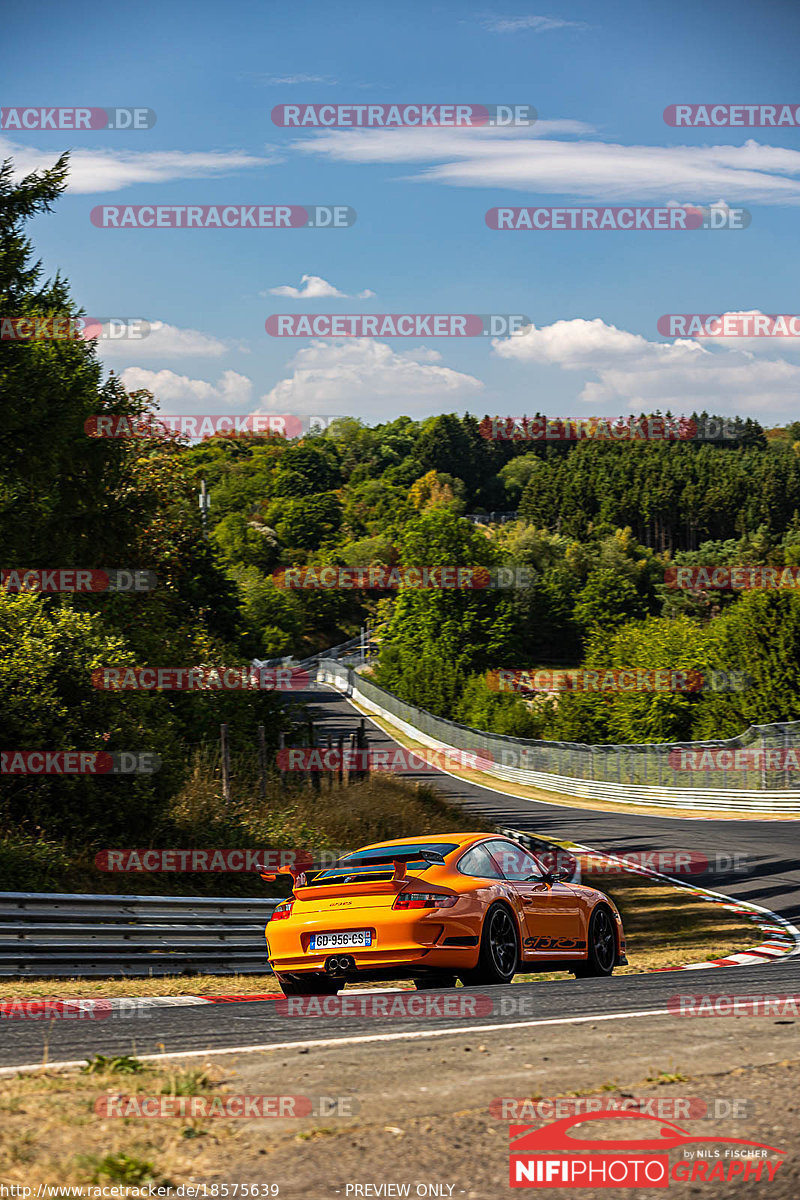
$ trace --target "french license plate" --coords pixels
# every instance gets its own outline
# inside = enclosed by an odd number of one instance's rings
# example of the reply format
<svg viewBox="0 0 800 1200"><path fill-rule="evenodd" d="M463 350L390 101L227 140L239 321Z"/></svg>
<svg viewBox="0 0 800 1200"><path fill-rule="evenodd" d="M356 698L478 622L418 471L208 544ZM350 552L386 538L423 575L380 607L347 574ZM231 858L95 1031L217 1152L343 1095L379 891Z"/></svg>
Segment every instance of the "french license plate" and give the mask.
<svg viewBox="0 0 800 1200"><path fill-rule="evenodd" d="M372 934L368 929L359 931L331 932L313 934L310 940L309 951L329 949L358 948L371 947Z"/></svg>

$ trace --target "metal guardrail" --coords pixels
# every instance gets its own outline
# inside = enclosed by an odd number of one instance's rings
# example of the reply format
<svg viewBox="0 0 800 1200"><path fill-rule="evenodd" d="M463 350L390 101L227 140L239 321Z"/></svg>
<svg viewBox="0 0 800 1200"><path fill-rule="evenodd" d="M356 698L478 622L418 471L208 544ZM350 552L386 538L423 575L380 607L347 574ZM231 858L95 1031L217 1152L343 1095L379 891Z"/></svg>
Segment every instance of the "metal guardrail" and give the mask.
<svg viewBox="0 0 800 1200"><path fill-rule="evenodd" d="M323 660L330 660L338 662L345 660L354 665L364 665L369 659L375 648L374 639L368 628L363 628L359 634L336 646L320 651L301 660L288 656L266 660L253 659L251 665L254 669L284 667L288 667L297 670L315 667Z"/></svg>
<svg viewBox="0 0 800 1200"><path fill-rule="evenodd" d="M264 928L278 899L134 896L0 892L0 977L140 977L204 973L224 975L270 973L266 958Z"/></svg>
<svg viewBox="0 0 800 1200"><path fill-rule="evenodd" d="M317 670L317 681L327 683L357 700L365 710L381 715L424 746L480 752L492 764L481 768L484 773L497 778L579 798L608 800L622 804L697 810L737 810L750 813L800 815L800 793L797 773L784 766L707 771L676 769L671 760L676 747L700 754L709 749L740 749L783 750L797 744L800 722L752 727L739 737L715 742L597 746L528 740L480 731L435 715L403 701L368 678L335 661L321 661Z"/></svg>

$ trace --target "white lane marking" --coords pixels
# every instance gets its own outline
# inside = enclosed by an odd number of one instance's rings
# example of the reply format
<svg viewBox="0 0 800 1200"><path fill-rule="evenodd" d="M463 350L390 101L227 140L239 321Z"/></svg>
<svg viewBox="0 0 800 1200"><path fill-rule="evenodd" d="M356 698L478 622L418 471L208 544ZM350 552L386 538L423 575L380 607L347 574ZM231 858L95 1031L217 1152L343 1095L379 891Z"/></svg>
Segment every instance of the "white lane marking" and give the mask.
<svg viewBox="0 0 800 1200"><path fill-rule="evenodd" d="M479 1025L469 1025L453 1028L410 1031L277 1043L270 1043L248 1046L216 1047L203 1050L170 1052L157 1054L136 1054L141 1061L154 1061L196 1058L233 1054L244 1054L305 1048L318 1048L452 1036L459 1036L545 1026L586 1024L593 1022L672 1015L666 1007L653 1010L646 1010L565 1018L553 1018ZM84 1066L87 1058L77 1060L61 1061L0 1068L0 1077L39 1071L62 1070Z"/></svg>

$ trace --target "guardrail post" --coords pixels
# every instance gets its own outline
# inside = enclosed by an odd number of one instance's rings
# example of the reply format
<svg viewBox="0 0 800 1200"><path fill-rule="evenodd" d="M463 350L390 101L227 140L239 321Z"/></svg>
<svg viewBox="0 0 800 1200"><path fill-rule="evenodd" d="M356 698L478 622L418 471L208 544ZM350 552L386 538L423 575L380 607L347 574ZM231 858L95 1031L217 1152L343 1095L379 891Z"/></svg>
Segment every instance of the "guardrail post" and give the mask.
<svg viewBox="0 0 800 1200"><path fill-rule="evenodd" d="M319 792L321 787L320 771L312 769L310 772L311 784L312 788L315 792ZM316 734L313 722L309 721L309 740L311 749L315 748L317 744Z"/></svg>
<svg viewBox="0 0 800 1200"><path fill-rule="evenodd" d="M261 800L266 800L267 762L267 756L265 732L265 728L263 724L259 724L257 728L258 738L259 783L259 792Z"/></svg>
<svg viewBox="0 0 800 1200"><path fill-rule="evenodd" d="M223 798L226 802L230 802L230 760L228 734L228 724L221 724L220 731L221 767L222 789Z"/></svg>

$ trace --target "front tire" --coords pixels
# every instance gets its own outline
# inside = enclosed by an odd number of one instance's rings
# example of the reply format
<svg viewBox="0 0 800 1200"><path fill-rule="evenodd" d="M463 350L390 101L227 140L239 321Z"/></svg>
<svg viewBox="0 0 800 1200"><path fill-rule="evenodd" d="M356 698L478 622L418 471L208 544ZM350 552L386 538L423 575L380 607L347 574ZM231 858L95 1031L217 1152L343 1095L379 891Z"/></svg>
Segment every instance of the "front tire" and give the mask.
<svg viewBox="0 0 800 1200"><path fill-rule="evenodd" d="M505 904L495 903L488 910L483 926L477 967L460 975L464 986L509 984L518 969L520 952L519 939L515 922L510 910Z"/></svg>
<svg viewBox="0 0 800 1200"><path fill-rule="evenodd" d="M588 955L587 960L576 965L572 970L577 978L610 976L616 963L617 945L613 919L609 910L602 905L595 908L590 919L588 935Z"/></svg>
<svg viewBox="0 0 800 1200"><path fill-rule="evenodd" d="M315 974L283 975L276 973L276 978L284 996L317 995L337 995L343 985L342 982L324 975Z"/></svg>

